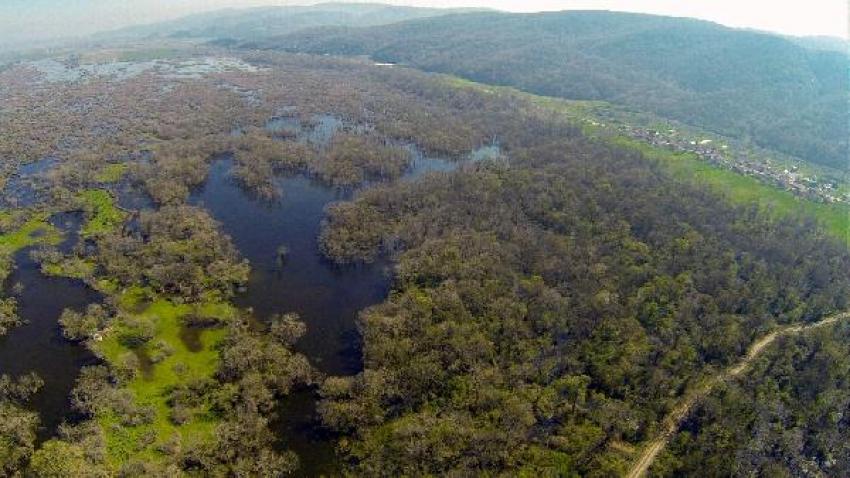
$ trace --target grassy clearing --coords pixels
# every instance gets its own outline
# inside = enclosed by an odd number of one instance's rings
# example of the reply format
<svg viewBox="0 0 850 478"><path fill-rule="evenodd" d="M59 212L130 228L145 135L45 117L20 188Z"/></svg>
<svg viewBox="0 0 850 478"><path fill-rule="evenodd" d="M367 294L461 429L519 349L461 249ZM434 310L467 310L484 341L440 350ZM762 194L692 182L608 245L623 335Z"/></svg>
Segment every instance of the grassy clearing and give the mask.
<svg viewBox="0 0 850 478"><path fill-rule="evenodd" d="M115 205L114 200L108 191L93 189L80 192L79 199L83 208L87 215L88 219L85 225L81 230L81 234L86 237L90 237L110 231L124 220L124 213L119 210Z"/></svg>
<svg viewBox="0 0 850 478"><path fill-rule="evenodd" d="M132 288L119 296L118 303L124 314L104 333L101 341L92 343L92 348L114 368L135 367L137 372L126 388L131 393L136 405L151 408L155 413L152 423L135 426L122 426L114 413L106 413L96 418L105 433L109 464L116 466L132 459L155 461L162 458L161 446L178 437L183 445L201 442L209 439L218 421L205 406L194 410L189 420L179 426L171 420L172 410L167 401L168 392L174 386L195 379L213 377L219 361L216 345L226 336L226 330L222 327L205 329L199 335L200 348L193 351L181 336L184 329L184 319L192 315L224 321L234 319L237 311L230 305L220 302L209 302L198 305L179 304L160 298L145 300L150 293L140 288ZM140 345L131 345L131 338L143 328L153 337Z"/></svg>
<svg viewBox="0 0 850 478"><path fill-rule="evenodd" d="M95 265L93 261L87 260L77 257L68 257L58 263L43 263L41 267L43 273L50 276L65 277L83 280L92 277L94 273Z"/></svg>
<svg viewBox="0 0 850 478"><path fill-rule="evenodd" d="M709 185L734 202L745 204L757 204L761 207L780 217L800 215L816 218L828 233L850 245L850 207L845 205L821 203L802 199L787 191L764 184L752 178L719 168L698 159L695 155L686 153L677 153L667 150L653 147L640 141L620 136L612 139L618 145L640 151L647 157L657 160L676 176L685 179L691 179Z"/></svg>
<svg viewBox="0 0 850 478"><path fill-rule="evenodd" d="M790 192L765 184L753 178L720 168L701 160L694 154L678 153L615 133L600 118L600 114L614 107L606 102L592 101L574 101L525 93L514 88L480 84L468 80L446 76L445 83L457 88L470 88L488 93L501 92L521 96L541 107L564 115L577 123L586 135L606 140L623 147L639 151L649 158L656 160L675 176L682 179L695 180L712 187L733 202L741 204L756 204L781 217L803 215L817 219L827 232L850 246L850 206L817 202L798 197Z"/></svg>
<svg viewBox="0 0 850 478"><path fill-rule="evenodd" d="M14 228L14 224L21 220L23 214L32 214L28 211L13 212L4 211L0 213L0 231L8 231L0 235L0 252L10 254L26 247L42 244L58 244L62 238L60 231L47 222L50 214L46 212L38 212L33 214L21 224Z"/></svg>
<svg viewBox="0 0 850 478"><path fill-rule="evenodd" d="M33 213L28 219L24 219L24 214L32 214L28 211L0 211L0 287L12 270L13 264L12 255L23 248L36 245L54 245L61 242L62 236L60 231L46 221L50 215L45 212ZM0 298L2 298L2 291L0 291Z"/></svg>
<svg viewBox="0 0 850 478"><path fill-rule="evenodd" d="M107 164L99 170L95 176L95 180L101 183L114 183L120 181L126 172L128 168L127 164L121 163L115 163L111 164Z"/></svg>

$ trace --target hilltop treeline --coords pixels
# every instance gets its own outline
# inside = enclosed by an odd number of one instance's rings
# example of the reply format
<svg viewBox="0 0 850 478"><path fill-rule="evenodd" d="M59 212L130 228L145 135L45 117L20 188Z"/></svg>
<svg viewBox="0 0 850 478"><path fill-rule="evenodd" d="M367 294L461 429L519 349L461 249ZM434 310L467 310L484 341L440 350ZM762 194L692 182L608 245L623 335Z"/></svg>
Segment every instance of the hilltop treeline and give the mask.
<svg viewBox="0 0 850 478"><path fill-rule="evenodd" d="M400 183L363 191L355 201L332 206L321 238L325 253L340 262L368 261L385 252L398 260L395 290L386 302L361 314L365 371L355 377L330 379L324 383L321 413L329 427L351 436L341 446L355 472L369 476L557 472L606 477L624 472L631 447L654 435L657 424L684 390L706 373L735 361L756 337L778 324L811 321L847 306L849 254L807 220L773 221L769 211L733 206L699 185L677 181L637 154L590 141L558 122L535 123L518 115L526 128L499 131L509 161L487 161L411 183Z"/></svg>
<svg viewBox="0 0 850 478"><path fill-rule="evenodd" d="M534 14L510 14L485 12L420 19L372 28L321 28L253 42L245 46L315 53L370 55L378 61L401 63L430 71L450 73L484 83L512 86L538 94L575 99L606 100L687 123L733 137L753 140L756 144L839 169L844 166L848 152L848 82L845 74L849 58L842 53L808 49L792 41L775 35L730 29L703 21L611 12L558 12Z"/></svg>

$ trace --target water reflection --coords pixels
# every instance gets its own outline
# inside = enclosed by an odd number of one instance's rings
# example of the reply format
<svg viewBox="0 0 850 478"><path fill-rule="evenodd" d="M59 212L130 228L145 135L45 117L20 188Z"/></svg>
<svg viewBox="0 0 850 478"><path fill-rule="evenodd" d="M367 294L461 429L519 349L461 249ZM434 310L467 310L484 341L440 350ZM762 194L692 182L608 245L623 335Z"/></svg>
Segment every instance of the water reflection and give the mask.
<svg viewBox="0 0 850 478"><path fill-rule="evenodd" d="M33 206L44 198L44 177L59 161L53 157L46 157L39 160L21 165L14 174L8 180L0 196L0 206L13 208Z"/></svg>
<svg viewBox="0 0 850 478"><path fill-rule="evenodd" d="M306 124L293 114L273 118L266 123L265 128L275 136L284 138L289 137L295 138L299 141L321 148L329 144L334 135L343 130L348 129L355 131L362 131L364 127L347 125L336 116L324 114L313 116Z"/></svg>
<svg viewBox="0 0 850 478"><path fill-rule="evenodd" d="M321 256L317 241L326 205L332 202L351 198L352 192L332 188L302 175L277 179L283 198L273 203L257 200L238 186L229 176L234 160L226 156L213 162L206 185L192 195L190 202L204 207L219 221L243 256L251 262L252 270L246 292L237 297L236 302L240 307L249 308L262 320L279 313L296 312L307 325L307 333L296 345L297 350L307 356L316 368L329 375L353 375L362 369L359 338L355 322L358 311L385 299L389 289L390 275L387 262L340 268ZM315 411L314 390L300 390L290 395L280 406L280 417L273 425L281 439L281 445L296 452L302 461L299 473L309 476L338 473L331 437L320 427ZM411 146L415 161L404 179L414 179L428 172L453 170L458 163L427 157ZM279 261L281 245L287 249L286 261Z"/></svg>
<svg viewBox="0 0 850 478"><path fill-rule="evenodd" d="M62 337L58 319L65 307L81 311L89 304L100 302L101 296L77 280L44 276L41 272L39 264L30 258L31 248L24 248L14 255L15 268L7 279L4 291L12 291L18 305L18 315L28 323L12 329L5 337L0 337L0 373L17 377L30 372L35 372L44 379L45 385L33 398L29 406L41 415L40 441L51 436L63 419L69 417L71 412L69 396L81 366L96 363L96 359L84 346L69 342ZM55 215L50 222L67 232L67 237L59 249L66 253L74 246L82 217L78 212Z"/></svg>
<svg viewBox="0 0 850 478"><path fill-rule="evenodd" d="M190 202L205 207L218 220L241 253L252 265L247 291L236 298L237 305L252 309L258 318L265 319L276 313L297 312L308 327L308 332L297 345L298 350L308 356L316 367L329 374L353 374L360 370L360 359L352 340L356 335L354 321L357 311L382 299L387 293L389 281L383 264L341 268L333 265L320 255L317 240L325 206L331 202L347 198L351 194L328 187L303 176L280 178L278 182L284 196L279 202L271 203L257 200L242 190L228 175L234 161L228 157L212 164L207 184L192 196ZM286 262L280 263L278 251L283 244L288 250Z"/></svg>

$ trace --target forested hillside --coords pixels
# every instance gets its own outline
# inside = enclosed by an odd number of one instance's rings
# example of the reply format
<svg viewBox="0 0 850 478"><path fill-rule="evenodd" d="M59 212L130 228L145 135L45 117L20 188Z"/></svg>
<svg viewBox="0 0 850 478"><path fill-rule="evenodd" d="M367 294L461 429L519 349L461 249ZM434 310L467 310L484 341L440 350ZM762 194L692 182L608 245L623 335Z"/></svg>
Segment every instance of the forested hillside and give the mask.
<svg viewBox="0 0 850 478"><path fill-rule="evenodd" d="M485 83L514 86L538 94L576 99L601 99L669 117L726 135L748 139L758 144L820 164L843 167L848 150L848 56L838 52L810 49L780 36L732 29L697 20L608 12L571 12L519 14L484 12L420 19L377 28L321 28L246 44L250 47L275 48L302 52L367 55L381 61L403 63L422 69L450 73Z"/></svg>

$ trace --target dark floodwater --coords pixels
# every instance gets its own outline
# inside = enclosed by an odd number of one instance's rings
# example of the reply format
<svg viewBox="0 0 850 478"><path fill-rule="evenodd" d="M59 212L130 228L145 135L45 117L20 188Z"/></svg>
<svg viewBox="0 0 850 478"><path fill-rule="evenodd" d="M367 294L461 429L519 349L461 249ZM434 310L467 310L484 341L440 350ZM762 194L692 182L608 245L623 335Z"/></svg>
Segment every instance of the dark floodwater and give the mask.
<svg viewBox="0 0 850 478"><path fill-rule="evenodd" d="M53 157L45 157L45 158L22 165L18 170L18 174L23 177L31 177L37 175L43 174L50 170L58 163L58 159Z"/></svg>
<svg viewBox="0 0 850 478"><path fill-rule="evenodd" d="M9 179L0 196L0 205L10 207L28 207L33 205L41 200L43 195L43 183L44 175L52 169L58 162L57 158L47 157L42 159L22 165L18 169L15 175Z"/></svg>
<svg viewBox="0 0 850 478"><path fill-rule="evenodd" d="M389 272L386 263L342 267L332 264L319 252L318 237L326 206L332 202L350 199L351 193L327 186L302 175L276 179L284 196L277 202L269 202L257 199L238 186L228 174L234 163L228 156L213 162L206 184L191 196L190 203L204 207L219 221L242 255L251 262L252 269L247 290L236 298L237 305L252 309L257 319L267 319L273 314L296 312L307 325L307 332L297 345L298 351L306 355L320 371L333 375L351 375L360 371L361 365L355 319L358 311L383 300L389 289ZM413 166L403 179L412 179L432 171L449 171L456 167L457 163L415 155ZM285 260L281 261L277 253L281 245L288 250Z"/></svg>
<svg viewBox="0 0 850 478"><path fill-rule="evenodd" d="M235 299L238 306L252 309L256 317L264 321L273 314L296 312L307 325L307 332L295 347L319 370L330 375L354 375L362 369L359 337L355 323L358 312L386 298L391 280L388 263L343 267L336 266L321 256L317 240L326 206L331 202L351 199L352 192L334 189L302 175L277 179L284 197L273 204L255 198L236 185L228 176L233 162L228 157L213 162L206 185L191 196L190 203L204 206L223 226L243 256L251 262L252 268L247 291ZM30 406L41 415L40 441L51 437L60 423L71 415L69 396L81 367L98 361L85 347L63 340L57 320L66 307L80 311L90 304L102 301L102 297L77 280L44 276L25 248L14 256L16 267L4 285L4 290L18 299L18 314L28 322L0 338L0 374L17 376L34 371L46 381L43 389L34 396ZM336 475L339 471L331 434L321 428L317 415L315 389L295 391L281 403L279 418L272 425L280 438L280 446L297 452L301 461L301 476ZM322 147L344 125L332 116L318 116L308 129L286 118L269 124L270 130L291 130L300 140ZM4 193L14 191L19 205L36 202L39 195L34 186L56 161L48 159L23 166ZM402 180L411 180L429 172L454 170L459 163L426 157L412 146L413 164ZM151 199L125 182L113 187L121 206L132 209L151 208ZM68 234L60 249L69 252L77 240L82 215L70 213L55 216L51 221ZM189 345L197 340L197 330L186 329L183 338ZM289 251L282 262L277 255L281 245Z"/></svg>
<svg viewBox="0 0 850 478"><path fill-rule="evenodd" d="M273 314L296 312L307 325L307 334L296 344L296 349L307 356L315 367L328 374L341 375L356 374L361 367L355 319L358 311L383 299L388 292L389 277L381 264L346 268L335 267L321 256L317 241L325 206L331 202L347 198L345 194L319 184L303 176L278 179L283 195L282 200L272 204L256 199L236 185L229 176L232 159L216 160L211 167L208 180L204 187L193 195L189 202L205 207L219 221L243 256L249 260L252 266L247 291L236 298L237 306L253 309L255 316L263 321ZM301 390L291 395L280 407L279 419L272 425L281 440L280 446L298 453L301 463L300 472L305 476L336 474L337 468L332 442L319 428L315 411L314 390ZM289 250L284 262L279 261L278 250L282 244Z"/></svg>
<svg viewBox="0 0 850 478"><path fill-rule="evenodd" d="M316 368L330 375L354 375L362 369L362 363L355 321L359 311L384 299L390 287L390 272L386 263L344 267L336 266L321 256L317 240L326 206L332 202L351 198L351 194L327 186L303 176L279 178L278 183L283 193L282 200L272 203L257 200L234 183L229 176L232 160L226 157L212 163L207 184L190 198L190 202L204 207L219 221L238 249L251 262L252 270L247 291L236 298L237 305L252 309L259 319L266 319L273 314L296 312L307 325L307 333L296 345L297 350L307 356ZM335 474L338 470L330 436L320 428L316 415L314 390L302 390L291 395L280 406L280 417L273 425L281 439L281 445L296 452L301 460L300 473L305 476ZM413 167L404 178L411 179L430 171L447 171L456 167L457 163L415 155ZM289 250L284 262L279 260L277 251L282 244Z"/></svg>
<svg viewBox="0 0 850 478"><path fill-rule="evenodd" d="M0 338L0 373L16 377L34 371L45 381L45 385L33 398L29 406L41 414L41 426L38 439L43 440L52 435L62 420L70 415L70 403L68 398L81 366L96 363L96 358L84 347L64 340L57 320L66 307L81 311L89 304L101 301L100 295L87 287L80 281L63 278L47 277L41 273L39 265L30 258L30 248L25 248L14 255L15 268L6 281L4 292L15 297L18 302L18 315L29 323L10 330L6 336ZM76 243L81 216L77 214L61 214L53 218L53 223L67 232L67 238L59 248L68 251Z"/></svg>
<svg viewBox="0 0 850 478"><path fill-rule="evenodd" d="M132 184L131 182L125 180L109 187L115 196L118 206L127 210L137 210L152 209L155 205L152 199L146 192Z"/></svg>
<svg viewBox="0 0 850 478"><path fill-rule="evenodd" d="M278 183L283 193L282 199L274 204L258 200L238 187L228 176L233 160L226 158L213 162L207 184L192 195L190 202L205 207L219 221L243 256L251 262L252 268L247 291L236 298L237 305L252 309L257 318L264 320L273 314L296 312L307 325L307 333L296 345L297 350L307 356L316 368L329 375L352 375L362 370L361 355L355 321L359 311L384 299L388 293L391 277L387 263L345 267L335 266L320 255L317 240L326 206L331 202L350 199L353 193L332 188L303 176L279 178ZM15 376L34 371L46 381L44 388L34 396L30 406L41 414L40 441L50 437L62 421L70 416L69 394L82 366L97 363L96 359L85 347L63 340L57 320L65 308L82 310L89 304L102 301L102 297L77 280L44 276L29 254L31 247L14 255L16 267L4 285L4 290L18 299L18 314L29 322L0 338L0 373ZM297 452L301 461L300 474L306 476L335 475L339 470L333 447L333 437L321 428L317 418L315 390L307 389L294 392L280 405L280 417L273 425L281 441L280 446ZM333 116L318 116L309 129L286 119L270 123L269 129L291 129L301 140L322 147L344 125ZM55 160L47 159L23 167L4 192L15 191L19 204L38 201L38 194L33 185L55 164ZM428 172L454 170L459 163L424 156L415 147L410 147L414 160L403 180L415 179ZM113 187L121 205L133 209L151 208L151 199L126 183ZM60 248L68 252L77 241L81 215L70 213L55 216L52 222L66 232L67 238ZM197 340L196 330L186 329L183 338L190 344ZM278 249L285 245L288 251L285 261L279 261Z"/></svg>
<svg viewBox="0 0 850 478"><path fill-rule="evenodd" d="M347 125L340 119L332 115L323 114L312 117L310 125L303 125L298 118L291 116L286 116L276 117L267 122L265 126L267 130L273 133L284 133L295 136L299 141L321 147L327 145L336 133L345 129L350 129L356 131L362 131L362 127Z"/></svg>
<svg viewBox="0 0 850 478"><path fill-rule="evenodd" d="M205 207L219 221L242 255L250 261L252 268L247 291L236 298L237 305L251 309L261 321L276 313L296 312L307 325L307 333L298 343L297 349L306 355L317 368L329 374L353 374L359 371L360 365L354 321L357 311L382 299L388 291L388 277L381 264L346 268L336 267L322 257L316 240L327 203L347 198L346 194L324 186L302 176L278 179L284 198L273 204L258 200L247 194L230 179L229 172L233 162L229 158L213 162L206 185L192 196L190 202ZM279 261L277 250L282 244L289 250L284 262Z"/></svg>

